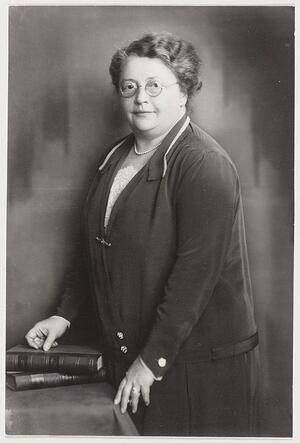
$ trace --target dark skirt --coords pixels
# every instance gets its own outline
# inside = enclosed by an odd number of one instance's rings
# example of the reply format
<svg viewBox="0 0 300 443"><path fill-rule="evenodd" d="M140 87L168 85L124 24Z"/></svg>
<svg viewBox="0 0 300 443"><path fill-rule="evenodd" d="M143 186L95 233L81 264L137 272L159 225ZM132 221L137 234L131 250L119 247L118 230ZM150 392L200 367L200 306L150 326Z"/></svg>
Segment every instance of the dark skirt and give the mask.
<svg viewBox="0 0 300 443"><path fill-rule="evenodd" d="M141 396L137 413L133 414L129 411L138 430L141 435L158 436L206 436L210 437L243 436L255 436L256 408L258 380L258 349L257 346L254 350L231 357L213 361L190 361L175 364L167 373L162 381L156 382L152 385L150 393L150 405L146 407ZM110 371L113 383L117 389L120 382L125 375L127 367L123 364L110 362Z"/></svg>

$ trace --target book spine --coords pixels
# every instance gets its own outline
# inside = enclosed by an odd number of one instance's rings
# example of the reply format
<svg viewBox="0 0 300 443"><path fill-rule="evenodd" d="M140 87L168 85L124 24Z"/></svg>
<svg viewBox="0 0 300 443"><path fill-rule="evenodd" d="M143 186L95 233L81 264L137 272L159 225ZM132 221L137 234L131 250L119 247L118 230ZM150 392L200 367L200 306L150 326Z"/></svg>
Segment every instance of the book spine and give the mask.
<svg viewBox="0 0 300 443"><path fill-rule="evenodd" d="M7 374L6 378L7 386L11 389L16 391L36 389L71 385L84 384L102 382L106 380L106 372L104 368L101 368L100 371L95 374L87 375L75 375L55 373L27 374Z"/></svg>
<svg viewBox="0 0 300 443"><path fill-rule="evenodd" d="M96 373L98 370L97 366L98 356L79 356L63 355L39 354L33 355L29 353L9 353L6 358L6 371L19 371L30 372L34 371L47 372L57 372L73 374L89 374Z"/></svg>

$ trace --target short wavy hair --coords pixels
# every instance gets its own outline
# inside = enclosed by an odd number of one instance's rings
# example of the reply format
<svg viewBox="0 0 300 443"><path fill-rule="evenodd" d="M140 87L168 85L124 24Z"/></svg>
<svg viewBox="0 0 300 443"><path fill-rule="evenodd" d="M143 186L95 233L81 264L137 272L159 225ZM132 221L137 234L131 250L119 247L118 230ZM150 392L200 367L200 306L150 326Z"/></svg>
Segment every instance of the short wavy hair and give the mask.
<svg viewBox="0 0 300 443"><path fill-rule="evenodd" d="M202 63L193 45L189 42L177 37L170 33L166 32L148 33L139 39L132 41L128 46L118 49L112 57L109 70L112 82L118 92L122 64L129 56L133 55L141 57L156 58L160 59L176 76L181 90L184 91L189 99L201 88L202 84L200 77L200 68Z"/></svg>

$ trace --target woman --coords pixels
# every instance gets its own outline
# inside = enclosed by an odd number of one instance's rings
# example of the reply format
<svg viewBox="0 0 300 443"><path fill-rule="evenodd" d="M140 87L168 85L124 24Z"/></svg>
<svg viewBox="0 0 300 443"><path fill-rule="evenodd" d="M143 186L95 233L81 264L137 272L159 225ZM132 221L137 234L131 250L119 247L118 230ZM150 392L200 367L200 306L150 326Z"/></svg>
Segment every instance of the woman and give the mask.
<svg viewBox="0 0 300 443"><path fill-rule="evenodd" d="M142 435L198 435L219 436L250 435L255 387L255 348L257 344L257 333L253 312L239 180L234 164L215 140L191 122L187 114L187 103L201 85L199 78L200 60L191 44L166 33L147 35L115 53L111 61L110 72L113 83L119 95L120 105L133 132L112 147L102 161L87 198L84 213L84 229L85 251L92 297L103 334L106 364L117 391L115 402L124 413L130 404L133 419ZM74 283L66 291L55 316L40 322L31 329L26 337L31 346L49 348L78 314L83 298L82 292L76 290Z"/></svg>

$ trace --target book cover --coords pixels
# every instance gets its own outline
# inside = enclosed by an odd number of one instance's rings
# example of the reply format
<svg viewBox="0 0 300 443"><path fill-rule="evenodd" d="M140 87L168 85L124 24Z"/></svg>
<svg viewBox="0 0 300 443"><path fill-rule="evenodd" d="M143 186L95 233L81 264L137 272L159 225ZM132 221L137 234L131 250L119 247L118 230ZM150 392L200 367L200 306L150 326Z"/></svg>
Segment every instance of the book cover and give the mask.
<svg viewBox="0 0 300 443"><path fill-rule="evenodd" d="M57 373L35 373L13 372L6 372L6 385L11 389L15 391L28 390L62 386L71 385L93 383L102 382L106 380L106 373L105 368L101 368L97 373L91 374L74 375Z"/></svg>
<svg viewBox="0 0 300 443"><path fill-rule="evenodd" d="M102 354L99 350L88 346L74 345L60 345L47 351L37 350L25 345L17 345L10 349L6 353L6 371L41 372L55 372L73 375L74 374L90 374L98 372L103 367Z"/></svg>

